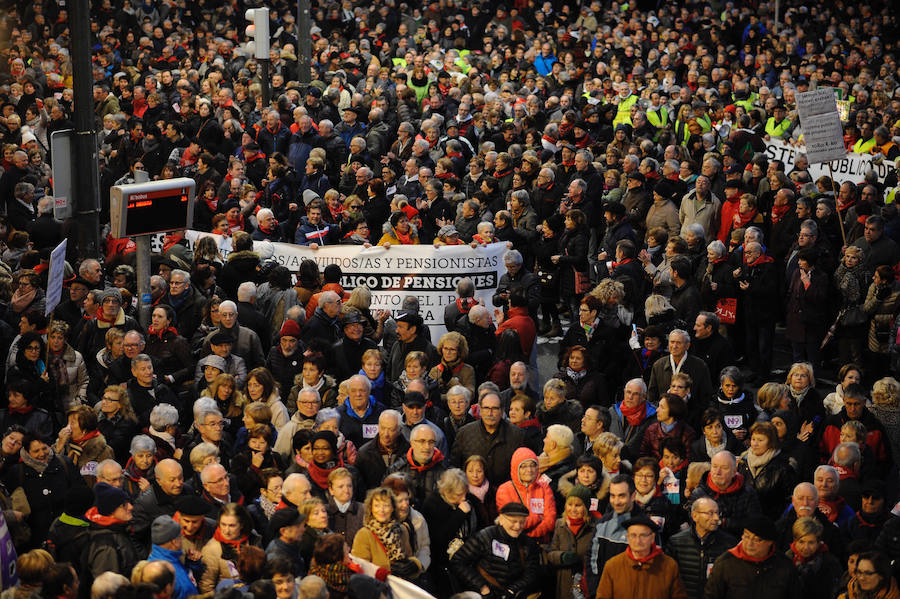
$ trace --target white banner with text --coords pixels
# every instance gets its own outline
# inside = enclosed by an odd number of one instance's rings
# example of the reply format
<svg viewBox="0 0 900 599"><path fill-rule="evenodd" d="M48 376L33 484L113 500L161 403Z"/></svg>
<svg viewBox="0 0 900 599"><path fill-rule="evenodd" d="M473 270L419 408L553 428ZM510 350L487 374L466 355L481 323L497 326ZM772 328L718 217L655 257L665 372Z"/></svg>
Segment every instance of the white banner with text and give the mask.
<svg viewBox="0 0 900 599"><path fill-rule="evenodd" d="M884 183L885 179L891 170L895 168L893 162L886 159L878 160L881 156L876 157L872 155L852 153L848 152L844 158L831 161L831 169L835 181L839 184L847 181L858 184L864 180L864 175L869 169L873 169L877 174L879 182ZM793 170L795 160L798 154L805 153L806 147L802 145L796 147L779 140L771 139L766 142L767 146L766 154L770 160L779 160L785 163L785 173ZM820 176L830 176L829 162L810 164L809 171L814 183Z"/></svg>

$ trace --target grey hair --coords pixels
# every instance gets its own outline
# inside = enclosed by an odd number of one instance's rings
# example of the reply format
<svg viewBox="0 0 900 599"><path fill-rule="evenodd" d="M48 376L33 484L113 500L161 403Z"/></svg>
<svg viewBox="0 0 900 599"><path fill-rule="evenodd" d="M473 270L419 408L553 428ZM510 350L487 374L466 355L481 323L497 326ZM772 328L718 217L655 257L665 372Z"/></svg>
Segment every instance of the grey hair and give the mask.
<svg viewBox="0 0 900 599"><path fill-rule="evenodd" d="M341 420L341 414L334 408L324 408L317 413L315 420L315 426L318 427L329 420L336 419L339 427Z"/></svg>
<svg viewBox="0 0 900 599"><path fill-rule="evenodd" d="M528 206L530 205L530 200L529 191L522 189L511 192L510 196L515 198L522 204Z"/></svg>
<svg viewBox="0 0 900 599"><path fill-rule="evenodd" d="M101 574L95 578L91 586L91 590L90 599L104 599L116 595L119 589L130 584L129 579L116 572L108 571Z"/></svg>
<svg viewBox="0 0 900 599"><path fill-rule="evenodd" d="M699 239L706 240L706 232L703 226L699 223L691 223L685 228L692 233Z"/></svg>
<svg viewBox="0 0 900 599"><path fill-rule="evenodd" d="M207 442L201 442L190 451L189 458L192 468L201 465L204 460L208 457L214 457L218 458L220 454L219 448L215 444Z"/></svg>
<svg viewBox="0 0 900 599"><path fill-rule="evenodd" d="M842 442L836 446L832 454L833 462L839 466L850 467L861 462L861 453L859 445L854 442Z"/></svg>
<svg viewBox="0 0 900 599"><path fill-rule="evenodd" d="M176 408L169 404L164 403L156 406L152 409L149 419L151 426L156 430L162 432L168 427L177 425L179 418L178 412Z"/></svg>
<svg viewBox="0 0 900 599"><path fill-rule="evenodd" d="M190 282L190 273L181 269L173 269L170 274L170 279L172 275L178 275L184 278L185 282L188 283Z"/></svg>
<svg viewBox="0 0 900 599"><path fill-rule="evenodd" d="M814 476L820 472L827 472L834 480L839 480L839 473L837 469L832 466L828 465L821 465L816 468L814 472Z"/></svg>
<svg viewBox="0 0 900 599"><path fill-rule="evenodd" d="M555 177L556 177L555 173L552 169L548 168L543 168L540 170L540 174L546 177L552 181L555 181Z"/></svg>
<svg viewBox="0 0 900 599"><path fill-rule="evenodd" d="M468 317L469 322L474 323L485 316L490 314L489 310L485 306L477 305L471 308L469 312Z"/></svg>
<svg viewBox="0 0 900 599"><path fill-rule="evenodd" d="M237 311L237 307L236 303L230 300L226 300L222 302L221 302L219 307L220 311L225 308L229 308L235 312L236 313Z"/></svg>
<svg viewBox="0 0 900 599"><path fill-rule="evenodd" d="M394 409L387 409L382 412L379 416L379 425L382 419L386 416L389 417L394 418L398 424L402 423L402 414L398 411Z"/></svg>
<svg viewBox="0 0 900 599"><path fill-rule="evenodd" d="M471 394L470 390L466 387L462 385L454 385L448 390L446 394L448 397L452 395L455 396L462 396L466 399L467 404L471 402Z"/></svg>
<svg viewBox="0 0 900 599"><path fill-rule="evenodd" d="M238 301L247 302L257 297L257 285L251 281L245 281L239 285L237 291Z"/></svg>
<svg viewBox="0 0 900 599"><path fill-rule="evenodd" d="M299 401L301 395L306 394L311 394L315 396L316 401L321 403L321 397L319 392L315 387L310 387L304 386L306 387L302 387L298 393L297 400Z"/></svg>
<svg viewBox="0 0 900 599"><path fill-rule="evenodd" d="M503 255L503 260L504 264L514 264L521 265L523 262L523 258L521 253L517 250L509 250Z"/></svg>
<svg viewBox="0 0 900 599"><path fill-rule="evenodd" d="M475 290L475 286L473 280L469 277L464 277L459 280L456 286L456 292L458 296L462 298L469 297L474 297Z"/></svg>
<svg viewBox="0 0 900 599"><path fill-rule="evenodd" d="M327 303L336 302L340 302L340 296L335 292L330 290L322 292L319 301L320 304Z"/></svg>
<svg viewBox="0 0 900 599"><path fill-rule="evenodd" d="M367 393L371 393L371 381L365 376L357 374L352 376L349 380L351 385L355 381L360 381L364 382L367 389Z"/></svg>
<svg viewBox="0 0 900 599"><path fill-rule="evenodd" d="M208 417L213 416L220 418L224 417L218 409L205 409L199 413L199 417L195 420L195 424L199 422L205 424Z"/></svg>
<svg viewBox="0 0 900 599"><path fill-rule="evenodd" d="M138 435L133 438L130 445L130 453L132 456L138 453L145 451L155 452L156 448L156 445L152 438L147 435Z"/></svg>
<svg viewBox="0 0 900 599"><path fill-rule="evenodd" d="M686 343L690 343L690 336L685 330L676 328L671 331L668 336L669 340L673 335L680 335Z"/></svg>
<svg viewBox="0 0 900 599"><path fill-rule="evenodd" d="M545 436L556 442L558 446L565 447L571 447L574 440L574 434L568 426L560 424L553 424L548 427Z"/></svg>
<svg viewBox="0 0 900 599"><path fill-rule="evenodd" d="M142 353L136 355L131 361L131 367L134 368L138 364L144 362L150 362L152 365L152 360L149 355Z"/></svg>
<svg viewBox="0 0 900 599"><path fill-rule="evenodd" d="M215 399L211 397L201 397L194 401L192 411L195 422L199 419L201 412L207 411L218 410L218 405Z"/></svg>
<svg viewBox="0 0 900 599"><path fill-rule="evenodd" d="M634 384L638 386L642 389L642 393L647 394L647 384L642 378L638 377L639 378L634 378L628 381L625 386L626 387L629 385Z"/></svg>
<svg viewBox="0 0 900 599"><path fill-rule="evenodd" d="M724 243L717 239L711 242L707 245L707 249L713 251L717 257L722 257L726 255L726 249Z"/></svg>
<svg viewBox="0 0 900 599"><path fill-rule="evenodd" d="M319 123L319 127L325 126L332 129L334 128L334 125L332 121L328 119L322 119Z"/></svg>
<svg viewBox="0 0 900 599"><path fill-rule="evenodd" d="M226 471L227 475L227 470L221 464L217 463L213 463L205 466L202 470L200 474L201 482L205 484L210 481L208 480L211 475L211 470L220 468Z"/></svg>
<svg viewBox="0 0 900 599"><path fill-rule="evenodd" d="M452 468L443 472L440 476L437 485L437 489L440 495L444 497L449 493L458 493L468 489L468 481L464 472L458 468Z"/></svg>
<svg viewBox="0 0 900 599"><path fill-rule="evenodd" d="M543 393L546 394L549 392L560 394L564 397L566 393L566 386L565 382L560 379L556 378L551 378L543 385Z"/></svg>

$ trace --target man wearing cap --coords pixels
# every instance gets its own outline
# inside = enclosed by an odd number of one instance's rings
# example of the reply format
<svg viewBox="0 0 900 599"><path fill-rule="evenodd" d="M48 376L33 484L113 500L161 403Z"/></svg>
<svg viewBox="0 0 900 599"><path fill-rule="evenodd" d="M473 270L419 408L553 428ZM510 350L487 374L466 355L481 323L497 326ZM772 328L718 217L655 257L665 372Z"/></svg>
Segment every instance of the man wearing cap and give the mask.
<svg viewBox="0 0 900 599"><path fill-rule="evenodd" d="M861 509L841 527L842 537L847 540L848 544L856 540L863 540L871 543L875 542L889 520L896 520L886 508L885 491L885 483L879 480L870 479L863 483L861 491ZM891 530L885 532L886 538L897 539L895 525L891 526Z"/></svg>
<svg viewBox="0 0 900 599"><path fill-rule="evenodd" d="M449 456L449 447L443 430L433 421L427 418L426 414L430 412L433 417L439 420L443 418L444 411L436 406L428 406L426 394L427 390L422 379L415 379L408 384L407 391L403 395L402 406L403 418L401 424L401 434L407 441L411 441L411 431L420 424L426 424L430 426L436 435L436 447L445 457ZM434 411L441 417L434 416Z"/></svg>
<svg viewBox="0 0 900 599"><path fill-rule="evenodd" d="M138 562L139 556L128 530L133 517L133 507L130 498L126 492L118 488L100 482L94 489L95 498L94 505L85 514L85 519L90 523L89 540L81 562L81 572L92 580L104 572L108 571L130 573L133 567Z"/></svg>
<svg viewBox="0 0 900 599"><path fill-rule="evenodd" d="M767 119L765 126L766 139L774 138L783 139L789 139L792 131L794 127L792 121L786 117L787 113L786 108L783 102L778 102L774 108L773 115Z"/></svg>
<svg viewBox="0 0 900 599"><path fill-rule="evenodd" d="M268 537L272 539L266 547L266 554L267 562L279 557L287 559L292 563L295 576L300 576L307 570L300 552L300 540L305 530L305 516L292 507L288 507L277 511L273 514L269 522Z"/></svg>
<svg viewBox="0 0 900 599"><path fill-rule="evenodd" d="M247 367L244 359L231 353L233 342L232 338L225 332L217 332L210 337L210 354L199 360L195 374L195 380L199 381L205 378L207 385L212 382L207 373L207 368L218 369L235 377L237 388L243 388L247 378Z"/></svg>
<svg viewBox="0 0 900 599"><path fill-rule="evenodd" d="M655 544L655 537L658 530L657 524L647 516L642 514L625 521L623 525L626 530L628 546L624 552L610 559L605 565L595 597L599 599L630 599L636 597L644 599L687 599L688 596L679 574L678 564Z"/></svg>
<svg viewBox="0 0 900 599"><path fill-rule="evenodd" d="M343 313L341 320L343 334L341 339L334 344L333 351L339 380L344 380L359 372L362 365L362 356L367 350L377 349L377 345L370 339L364 336L364 325L362 316L356 309Z"/></svg>
<svg viewBox="0 0 900 599"><path fill-rule="evenodd" d="M181 526L181 549L183 553L185 564L192 572L196 581L201 579L204 569L202 561L202 549L213 536L217 525L215 520L207 516L210 505L197 495L187 495L179 498L175 503L177 510L172 518Z"/></svg>
<svg viewBox="0 0 900 599"><path fill-rule="evenodd" d="M73 331L72 339L77 339L76 333L76 328L86 316L84 306L85 299L89 291L93 288L93 284L79 276L74 279L69 283L68 292L68 298L62 301L55 309L53 315L55 319L62 320L68 323L71 331Z"/></svg>
<svg viewBox="0 0 900 599"><path fill-rule="evenodd" d="M111 288L104 291L98 298L100 309L97 313L97 317L87 323L83 328L76 348L84 357L89 368L96 363L96 353L105 346L105 336L109 329L114 327L126 331L134 330L142 331L143 329L134 318L127 316L122 308L122 296L118 288Z"/></svg>
<svg viewBox="0 0 900 599"><path fill-rule="evenodd" d="M743 525L740 543L720 556L714 564L705 588L705 599L758 599L763 596L769 599L791 599L801 596L801 591L798 574L790 559L776 549L775 543L777 532L774 523L764 516L756 515L746 519Z"/></svg>
<svg viewBox="0 0 900 599"><path fill-rule="evenodd" d="M680 576L687 591L687 595L693 599L702 599L709 571L716 559L723 553L737 544L738 539L719 529L720 523L718 505L713 499L704 497L694 502L691 507L692 528L677 533L670 538L665 549L666 553L677 562Z"/></svg>
<svg viewBox="0 0 900 599"><path fill-rule="evenodd" d="M520 502L511 502L502 507L496 525L481 530L469 538L450 560L450 573L459 580L466 589L491 597L526 596L537 589L539 571L539 550L534 540L522 534L530 510Z"/></svg>
<svg viewBox="0 0 900 599"><path fill-rule="evenodd" d="M284 394L294 386L295 377L302 372L304 355L307 346L300 341L301 325L292 318L285 318L280 330L277 343L270 348L267 357L266 364Z"/></svg>
<svg viewBox="0 0 900 599"><path fill-rule="evenodd" d="M639 237L643 238L643 234L646 226L646 220L652 201L644 186L646 180L645 176L638 171L634 171L629 173L626 179L626 190L622 197L621 201L626 209L626 217L629 221Z"/></svg>
<svg viewBox="0 0 900 599"><path fill-rule="evenodd" d="M147 559L151 561L161 561L171 564L175 572L174 589L170 599L186 599L191 596L198 594L198 590L192 578L192 574L184 563L184 553L182 547L182 528L171 516L162 515L153 520L151 527L151 535L152 545L150 553Z"/></svg>
<svg viewBox="0 0 900 599"><path fill-rule="evenodd" d="M430 368L438 363L439 357L435 348L432 344L423 334L424 323L422 318L417 312L405 311L396 317L396 335L397 339L390 351L389 370L390 380L397 380L405 368L405 358L410 351L423 351L428 358L428 367Z"/></svg>

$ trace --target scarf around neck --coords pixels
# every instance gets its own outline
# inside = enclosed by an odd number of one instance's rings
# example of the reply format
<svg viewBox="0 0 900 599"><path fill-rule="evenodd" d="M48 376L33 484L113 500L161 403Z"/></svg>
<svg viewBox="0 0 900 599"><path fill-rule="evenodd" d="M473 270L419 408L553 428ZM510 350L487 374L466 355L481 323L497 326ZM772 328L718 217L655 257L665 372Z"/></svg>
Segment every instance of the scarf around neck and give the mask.
<svg viewBox="0 0 900 599"><path fill-rule="evenodd" d="M16 314L24 311L34 300L37 292L37 288L31 286L29 291L22 293L18 287L10 300L10 306Z"/></svg>
<svg viewBox="0 0 900 599"><path fill-rule="evenodd" d="M641 424L646 416L646 402L642 402L640 405L633 408L627 407L623 401L620 405L620 410L630 426L635 427Z"/></svg>
<svg viewBox="0 0 900 599"><path fill-rule="evenodd" d="M654 543L650 552L647 556L639 558L634 555L630 547L627 548L626 551L628 558L642 565L651 561L656 557L662 554L662 549Z"/></svg>
<svg viewBox="0 0 900 599"><path fill-rule="evenodd" d="M390 562L395 562L404 559L404 555L400 543L400 539L399 524L394 520L387 522L379 522L373 517L367 517L364 525L376 538L382 547Z"/></svg>
<svg viewBox="0 0 900 599"><path fill-rule="evenodd" d="M40 474L43 474L55 456L55 453L51 446L50 452L46 461L40 461L31 457L24 448L20 452L20 457L23 464L35 470Z"/></svg>
<svg viewBox="0 0 900 599"><path fill-rule="evenodd" d="M744 550L742 541L738 545L728 550L728 552L742 560L753 563L760 563L767 560L774 555L775 548L773 543L768 554L760 558L750 557Z"/></svg>
<svg viewBox="0 0 900 599"><path fill-rule="evenodd" d="M480 486L475 486L470 483L468 486L468 491L473 495L483 502L490 487L489 481L486 478Z"/></svg>
<svg viewBox="0 0 900 599"><path fill-rule="evenodd" d="M753 452L748 450L746 454L746 459L749 470L754 479L758 476L760 472L780 451L774 448L770 448L760 456L756 456Z"/></svg>

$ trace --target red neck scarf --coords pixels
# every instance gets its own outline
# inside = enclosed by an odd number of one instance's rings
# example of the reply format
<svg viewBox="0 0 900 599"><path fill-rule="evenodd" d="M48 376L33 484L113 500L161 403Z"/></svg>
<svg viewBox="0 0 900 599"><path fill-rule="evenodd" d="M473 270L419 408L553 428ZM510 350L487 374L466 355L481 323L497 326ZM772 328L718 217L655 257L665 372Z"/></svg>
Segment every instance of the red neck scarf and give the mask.
<svg viewBox="0 0 900 599"><path fill-rule="evenodd" d="M473 298L457 298L456 305L459 310L461 314L467 314L471 308L478 304L477 300Z"/></svg>
<svg viewBox="0 0 900 599"><path fill-rule="evenodd" d="M411 231L405 234L400 233L395 227L393 230L394 234L398 240L402 245L414 245L412 238Z"/></svg>
<svg viewBox="0 0 900 599"><path fill-rule="evenodd" d="M646 402L642 402L639 406L632 408L627 408L623 401L620 405L620 410L630 426L638 426L645 419L646 413Z"/></svg>
<svg viewBox="0 0 900 599"><path fill-rule="evenodd" d="M97 320L101 322L106 323L111 325L115 323L118 317L118 312L112 319L108 319L104 317L102 307L98 308L96 316Z"/></svg>
<svg viewBox="0 0 900 599"><path fill-rule="evenodd" d="M80 446L92 439L100 436L100 430L95 430L85 434L81 437L77 439L72 438L71 442L76 444Z"/></svg>
<svg viewBox="0 0 900 599"><path fill-rule="evenodd" d="M823 542L820 542L816 552L811 557L807 558L802 557L796 547L796 542L791 542L790 547L793 554L793 562L795 567L813 560L820 554L828 551L827 545Z"/></svg>
<svg viewBox="0 0 900 599"><path fill-rule="evenodd" d="M156 336L161 340L163 336L166 332L170 332L174 335L178 335L176 328L170 326L160 329L156 329L151 325L148 330L149 335Z"/></svg>
<svg viewBox="0 0 900 599"><path fill-rule="evenodd" d="M524 428L535 427L539 428L541 425L539 420L535 417L521 422L518 425L519 428Z"/></svg>
<svg viewBox="0 0 900 599"><path fill-rule="evenodd" d="M761 254L759 258L757 258L753 263L748 263L747 266L752 267L763 264L770 263L774 262L773 258L772 258L765 254Z"/></svg>
<svg viewBox="0 0 900 599"><path fill-rule="evenodd" d="M211 212L216 213L218 206L218 198L214 197L211 199L206 198L204 194L204 201Z"/></svg>
<svg viewBox="0 0 900 599"><path fill-rule="evenodd" d="M718 495L727 494L735 492L742 488L744 484L744 476L740 473L736 473L730 485L724 489L720 489L707 475L707 483L710 489ZM717 497L713 499L719 498Z"/></svg>
<svg viewBox="0 0 900 599"><path fill-rule="evenodd" d="M634 556L630 546L625 550L628 558L640 564L644 564L649 562L658 556L662 554L662 549L654 543L650 552L647 556L641 558Z"/></svg>
<svg viewBox="0 0 900 599"><path fill-rule="evenodd" d="M27 415L34 411L34 406L30 405L25 405L25 406L18 408L9 407L8 410L10 414Z"/></svg>
<svg viewBox="0 0 900 599"><path fill-rule="evenodd" d="M735 229L739 228L743 228L747 226L755 217L757 213L756 208L746 215L744 215L739 212L735 212L733 219L733 225Z"/></svg>
<svg viewBox="0 0 900 599"><path fill-rule="evenodd" d="M771 219L773 224L776 224L781 221L783 217L787 214L791 207L790 204L786 204L782 206L773 206L771 212Z"/></svg>
<svg viewBox="0 0 900 599"><path fill-rule="evenodd" d="M428 464L420 465L414 460L412 448L410 448L407 453L406 457L408 463L412 469L418 472L423 472L432 468L444 459L444 457L440 450L436 449L432 458Z"/></svg>
<svg viewBox="0 0 900 599"><path fill-rule="evenodd" d="M768 554L767 554L761 558L750 557L744 550L742 541L736 546L730 549L728 552L744 561L747 561L753 563L760 563L767 560L774 555L775 548L773 543Z"/></svg>
<svg viewBox="0 0 900 599"><path fill-rule="evenodd" d="M313 461L309 462L307 466L307 471L316 485L322 489L328 489L329 485L328 478L331 472L340 467L344 466L342 459L337 455L337 459L333 462L337 465L331 468L325 468L317 464Z"/></svg>
<svg viewBox="0 0 900 599"><path fill-rule="evenodd" d="M670 468L673 473L677 473L681 471L689 465L689 459L684 459L681 463L674 468ZM663 464L664 463L660 459L659 463L660 469L668 467Z"/></svg>
<svg viewBox="0 0 900 599"><path fill-rule="evenodd" d="M619 262L612 261L612 269L610 270L614 271L620 266L622 266L634 261L634 259L633 258L629 258Z"/></svg>
<svg viewBox="0 0 900 599"><path fill-rule="evenodd" d="M279 221L275 220L273 226L269 227L266 227L261 224L258 224L258 228L266 234L271 234L274 232L276 225L277 227L278 222Z"/></svg>
<svg viewBox="0 0 900 599"><path fill-rule="evenodd" d="M214 533L213 538L221 543L231 546L234 550L237 553L242 545L246 544L248 540L248 536L244 535L236 540L228 540L223 536L219 527L217 527Z"/></svg>
<svg viewBox="0 0 900 599"><path fill-rule="evenodd" d="M851 199L845 201L839 198L838 197L837 208L839 212L843 212L851 207L856 204L856 200L851 198Z"/></svg>
<svg viewBox="0 0 900 599"><path fill-rule="evenodd" d="M495 170L494 175L493 173L494 178L499 179L511 173L512 173L512 169L510 169L505 171Z"/></svg>
<svg viewBox="0 0 900 599"><path fill-rule="evenodd" d="M583 518L574 519L566 517L567 526L574 536L577 536L578 532L582 529L585 523L585 519Z"/></svg>
<svg viewBox="0 0 900 599"><path fill-rule="evenodd" d="M836 522L844 505L844 498L839 497L831 501L820 498L818 508L828 519L832 523Z"/></svg>

